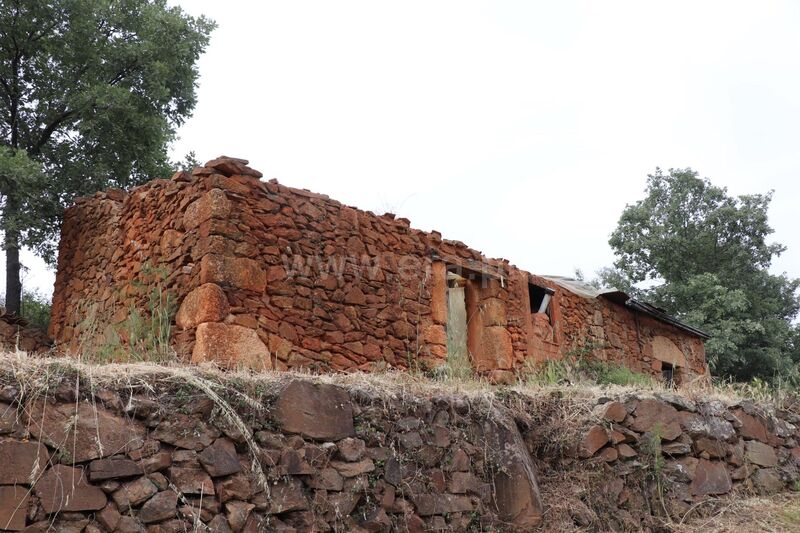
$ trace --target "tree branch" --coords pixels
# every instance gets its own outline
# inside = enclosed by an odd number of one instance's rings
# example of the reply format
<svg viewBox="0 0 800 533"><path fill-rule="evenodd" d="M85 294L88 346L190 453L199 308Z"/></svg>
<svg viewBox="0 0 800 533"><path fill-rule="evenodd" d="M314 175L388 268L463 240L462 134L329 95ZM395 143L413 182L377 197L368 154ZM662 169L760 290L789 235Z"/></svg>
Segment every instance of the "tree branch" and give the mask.
<svg viewBox="0 0 800 533"><path fill-rule="evenodd" d="M68 110L57 117L43 130L37 142L29 149L28 154L34 156L40 153L43 146L47 142L58 127L68 119L77 114L77 110Z"/></svg>

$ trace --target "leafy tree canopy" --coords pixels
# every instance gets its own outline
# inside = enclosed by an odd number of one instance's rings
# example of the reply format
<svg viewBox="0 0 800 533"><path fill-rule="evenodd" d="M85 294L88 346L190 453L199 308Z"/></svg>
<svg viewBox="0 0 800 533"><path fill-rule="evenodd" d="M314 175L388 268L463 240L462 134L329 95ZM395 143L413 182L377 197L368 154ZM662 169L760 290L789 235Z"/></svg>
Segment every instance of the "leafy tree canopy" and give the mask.
<svg viewBox="0 0 800 533"><path fill-rule="evenodd" d="M51 261L62 210L72 199L110 186L127 187L167 173L167 149L177 127L191 114L196 102L197 60L207 46L214 23L202 17L194 18L160 0L11 0L0 2L0 145L5 149L0 156L23 165L20 152L38 165L37 177L21 181L17 174L0 174L0 225L4 233L8 267L8 302L12 309L19 304L18 247L29 246ZM17 223L23 210L31 217L25 224Z"/></svg>
<svg viewBox="0 0 800 533"><path fill-rule="evenodd" d="M772 274L768 270L774 257L786 248L767 239L773 231L768 222L768 209L773 193L731 197L725 188L718 188L689 168L668 170L667 174L660 169L649 175L644 199L626 207L609 242L618 258L613 268L600 271L601 281L636 293L689 323L707 331L714 336L706 345L708 359L715 374L745 380L753 377L772 378L793 368L798 359L798 328L792 324L800 309L800 299L797 294L800 280ZM636 282L648 288L634 288Z"/></svg>

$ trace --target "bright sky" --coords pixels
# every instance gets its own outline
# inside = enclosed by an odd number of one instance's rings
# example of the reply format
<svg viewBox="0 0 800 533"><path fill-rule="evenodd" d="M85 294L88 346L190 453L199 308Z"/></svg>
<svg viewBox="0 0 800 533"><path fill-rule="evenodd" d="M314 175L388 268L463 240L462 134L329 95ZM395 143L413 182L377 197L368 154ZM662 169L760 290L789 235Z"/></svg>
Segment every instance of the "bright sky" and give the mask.
<svg viewBox="0 0 800 533"><path fill-rule="evenodd" d="M775 239L790 247L773 268L800 278L800 232L797 225L800 188L800 2L721 2L413 1L316 1L172 0L193 14L205 14L220 24L200 62L199 101L193 117L181 129L173 153L176 159L194 149L201 162L222 154L248 158L253 167L285 184L324 193L351 206L408 217L416 228L439 231L493 257L506 257L522 268L541 274L572 274L577 267L589 275L614 260L607 241L624 206L642 197L646 176L652 169L690 166L734 194L776 191L770 214ZM52 292L53 275L26 254L26 286Z"/></svg>

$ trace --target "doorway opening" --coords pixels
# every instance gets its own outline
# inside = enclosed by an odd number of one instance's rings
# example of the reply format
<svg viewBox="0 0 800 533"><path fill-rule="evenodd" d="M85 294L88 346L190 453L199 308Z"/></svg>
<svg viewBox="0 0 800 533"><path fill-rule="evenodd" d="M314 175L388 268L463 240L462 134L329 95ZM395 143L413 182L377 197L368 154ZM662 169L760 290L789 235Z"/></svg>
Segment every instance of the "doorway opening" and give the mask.
<svg viewBox="0 0 800 533"><path fill-rule="evenodd" d="M671 363L663 362L661 364L662 379L665 385L671 388L675 387L675 367Z"/></svg>
<svg viewBox="0 0 800 533"><path fill-rule="evenodd" d="M468 345L468 321L466 303L466 295L467 279L448 271L447 278L447 347L448 353L447 364L451 377L468 377L472 375L472 367Z"/></svg>

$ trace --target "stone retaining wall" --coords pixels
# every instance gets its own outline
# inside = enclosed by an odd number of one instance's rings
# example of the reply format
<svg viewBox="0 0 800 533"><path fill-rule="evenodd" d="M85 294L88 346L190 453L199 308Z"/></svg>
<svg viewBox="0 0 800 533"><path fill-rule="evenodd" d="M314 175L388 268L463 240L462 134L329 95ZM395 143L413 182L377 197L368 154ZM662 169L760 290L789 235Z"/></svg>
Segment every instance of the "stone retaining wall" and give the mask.
<svg viewBox="0 0 800 533"><path fill-rule="evenodd" d="M798 488L800 418L787 412L771 413L752 403L696 402L671 394L601 398L588 418L576 414L591 409L596 400L538 392L533 395L511 391L469 397L428 386L411 394L405 386L353 384L344 387L294 378L214 381L190 373L139 375L115 386L99 386L89 374L76 374L53 365L34 386L6 377L0 391L0 529L18 531L152 532L207 531L353 532L500 531L585 527L590 530L659 531L668 518L684 517L703 500L755 492L765 495Z"/></svg>

